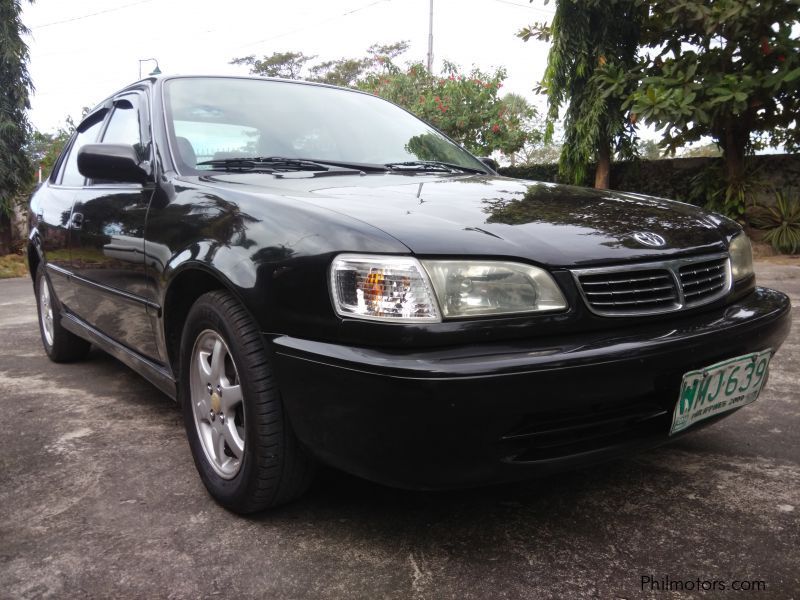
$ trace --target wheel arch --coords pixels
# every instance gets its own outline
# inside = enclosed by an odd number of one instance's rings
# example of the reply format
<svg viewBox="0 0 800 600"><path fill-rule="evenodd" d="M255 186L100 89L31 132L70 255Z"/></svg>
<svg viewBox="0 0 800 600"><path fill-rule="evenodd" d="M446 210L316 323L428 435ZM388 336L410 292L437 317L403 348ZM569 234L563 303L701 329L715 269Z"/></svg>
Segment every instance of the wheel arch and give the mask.
<svg viewBox="0 0 800 600"><path fill-rule="evenodd" d="M183 265L171 278L165 292L162 307L162 317L165 345L171 368L176 377L180 377L180 347L182 334L188 313L192 306L203 294L216 290L224 290L230 293L246 308L245 304L233 285L220 273L213 270L202 264L192 263Z"/></svg>

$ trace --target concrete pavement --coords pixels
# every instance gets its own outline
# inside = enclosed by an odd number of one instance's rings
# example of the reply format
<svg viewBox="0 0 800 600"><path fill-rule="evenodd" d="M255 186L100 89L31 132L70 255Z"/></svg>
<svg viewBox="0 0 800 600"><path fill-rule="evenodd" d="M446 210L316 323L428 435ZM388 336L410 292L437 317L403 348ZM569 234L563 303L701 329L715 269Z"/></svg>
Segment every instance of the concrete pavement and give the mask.
<svg viewBox="0 0 800 600"><path fill-rule="evenodd" d="M241 518L219 508L207 495L194 469L179 415L172 402L122 364L95 350L86 362L70 365L50 364L41 347L30 280L0 280L0 598L198 598L202 597L325 598L713 598L800 598L800 313L794 308L794 332L774 360L768 385L758 402L723 421L665 447L609 464L528 483L446 493L414 493L385 488L333 471L324 472L307 496L294 504L254 518ZM800 267L758 264L759 282L789 292L796 307L800 301ZM730 589L735 580L746 586L763 590L740 592ZM671 583L681 582L684 591L660 592Z"/></svg>

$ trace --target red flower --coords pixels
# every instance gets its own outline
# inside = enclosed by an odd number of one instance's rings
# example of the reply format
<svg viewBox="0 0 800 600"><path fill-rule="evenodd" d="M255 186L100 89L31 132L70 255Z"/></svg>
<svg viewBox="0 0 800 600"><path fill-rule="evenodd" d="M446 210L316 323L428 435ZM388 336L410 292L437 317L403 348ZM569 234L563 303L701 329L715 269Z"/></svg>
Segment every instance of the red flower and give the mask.
<svg viewBox="0 0 800 600"><path fill-rule="evenodd" d="M786 59L785 55L779 55L777 58L778 61L780 62L784 62Z"/></svg>
<svg viewBox="0 0 800 600"><path fill-rule="evenodd" d="M500 131L500 127L498 124L494 124L491 129L492 129L493 132L496 133Z"/></svg>

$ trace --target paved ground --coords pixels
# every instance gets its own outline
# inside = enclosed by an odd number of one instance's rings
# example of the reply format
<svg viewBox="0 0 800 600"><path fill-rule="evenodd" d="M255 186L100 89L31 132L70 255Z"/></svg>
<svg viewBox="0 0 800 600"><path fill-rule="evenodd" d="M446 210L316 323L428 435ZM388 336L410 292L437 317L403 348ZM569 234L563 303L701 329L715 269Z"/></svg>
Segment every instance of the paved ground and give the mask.
<svg viewBox="0 0 800 600"><path fill-rule="evenodd" d="M795 307L793 335L774 361L768 387L759 402L718 424L664 448L598 468L571 473L534 483L442 494L400 492L327 471L305 499L275 512L246 520L223 511L209 499L195 473L178 414L169 400L118 362L98 352L81 365L51 365L41 350L29 280L0 280L0 558L0 598L132 597L397 598L668 598L713 597L800 598L800 314ZM643 592L641 582L646 575L661 584L663 579L731 583L735 580L765 581L766 592L712 594ZM800 267L759 265L760 281L791 293L796 307L800 301Z"/></svg>

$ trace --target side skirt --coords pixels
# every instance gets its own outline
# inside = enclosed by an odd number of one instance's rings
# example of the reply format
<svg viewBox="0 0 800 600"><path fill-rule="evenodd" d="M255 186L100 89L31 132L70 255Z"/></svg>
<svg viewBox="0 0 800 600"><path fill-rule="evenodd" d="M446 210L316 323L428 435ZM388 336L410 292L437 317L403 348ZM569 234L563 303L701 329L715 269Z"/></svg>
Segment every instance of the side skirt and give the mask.
<svg viewBox="0 0 800 600"><path fill-rule="evenodd" d="M119 360L142 376L173 400L177 400L177 390L175 378L169 370L145 358L110 338L74 315L69 313L62 313L61 323L64 328L97 346Z"/></svg>

